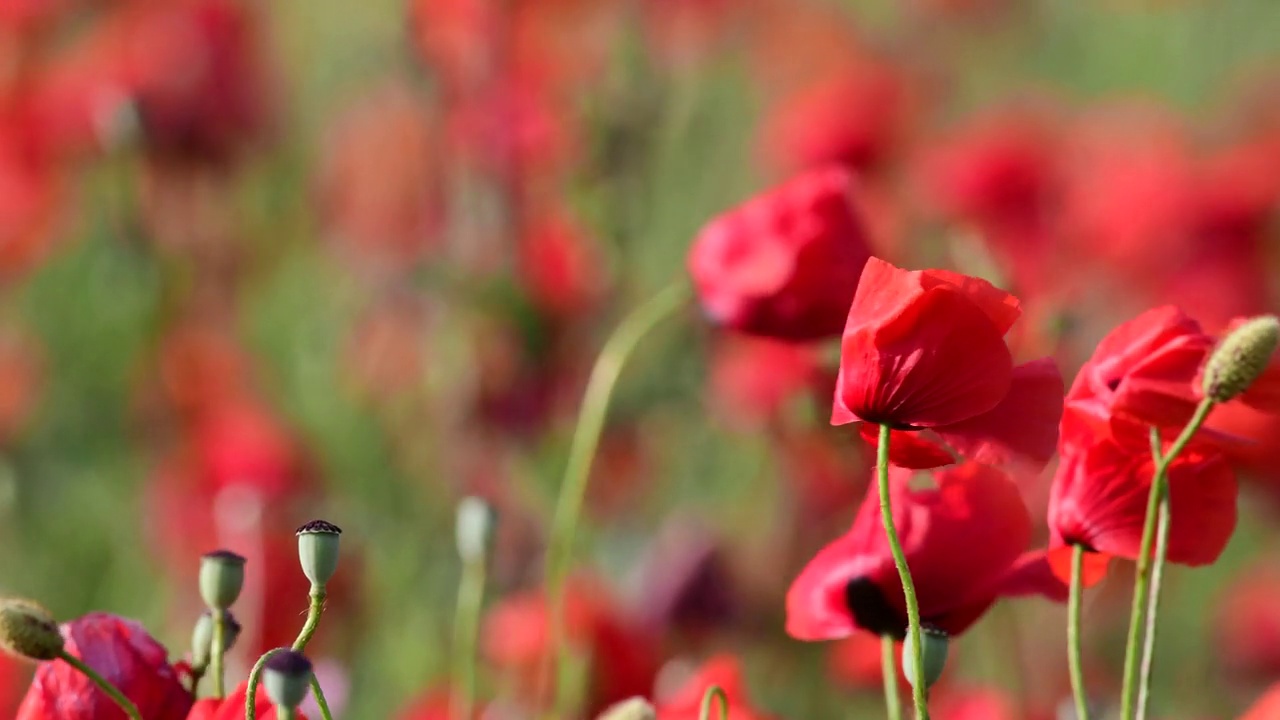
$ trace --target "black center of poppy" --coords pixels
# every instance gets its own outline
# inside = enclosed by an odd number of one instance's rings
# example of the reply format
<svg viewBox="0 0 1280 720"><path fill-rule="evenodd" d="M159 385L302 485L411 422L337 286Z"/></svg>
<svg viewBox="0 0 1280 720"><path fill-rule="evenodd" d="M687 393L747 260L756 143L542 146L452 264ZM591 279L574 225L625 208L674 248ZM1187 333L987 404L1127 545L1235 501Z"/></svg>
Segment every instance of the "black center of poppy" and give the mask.
<svg viewBox="0 0 1280 720"><path fill-rule="evenodd" d="M1118 387L1121 381L1121 378L1117 377L1110 380L1106 383L1106 387L1111 391L1114 392L1118 390Z"/></svg>
<svg viewBox="0 0 1280 720"><path fill-rule="evenodd" d="M900 640L905 638L907 621L900 613L890 606L879 587L868 578L860 577L850 581L845 587L845 601L858 626L879 635L888 635Z"/></svg>

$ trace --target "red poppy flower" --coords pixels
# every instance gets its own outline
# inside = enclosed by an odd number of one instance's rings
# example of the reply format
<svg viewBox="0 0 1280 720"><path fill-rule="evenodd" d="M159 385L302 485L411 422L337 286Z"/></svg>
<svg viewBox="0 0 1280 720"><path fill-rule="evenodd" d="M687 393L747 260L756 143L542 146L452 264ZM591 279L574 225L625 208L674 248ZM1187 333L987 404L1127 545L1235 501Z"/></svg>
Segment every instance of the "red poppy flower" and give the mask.
<svg viewBox="0 0 1280 720"><path fill-rule="evenodd" d="M862 690L878 690L883 687L882 643L880 637L867 633L855 633L831 644L827 660L828 671L834 682L846 687ZM895 663L898 684L905 689L910 687L901 671L901 663ZM902 642L895 642L895 659L901 656Z"/></svg>
<svg viewBox="0 0 1280 720"><path fill-rule="evenodd" d="M729 720L767 720L772 717L754 709L751 704L739 661L731 655L720 655L710 659L675 693L657 707L657 720L698 720L705 692L714 685L723 690L729 703Z"/></svg>
<svg viewBox="0 0 1280 720"><path fill-rule="evenodd" d="M1004 337L1021 312L1016 298L979 279L941 270L904 271L874 257L868 261L850 310L842 342L840 366L831 423L867 422L863 437L876 438L874 424L889 424L899 430L932 429L956 451L969 458L991 463L1019 459L1041 467L1053 455L1062 403L1062 377L1051 360L1043 359L1015 367ZM951 455L933 441L898 434L891 443L891 461L900 466L923 469L952 463Z"/></svg>
<svg viewBox="0 0 1280 720"><path fill-rule="evenodd" d="M715 344L710 370L710 401L719 416L728 424L736 428L760 428L779 418L789 402L814 387L821 376L818 350L811 346L743 336L726 336Z"/></svg>
<svg viewBox="0 0 1280 720"><path fill-rule="evenodd" d="M1022 716L1018 711L1015 702L1002 691L991 688L942 688L940 692L930 695L930 716L939 720L1016 720Z"/></svg>
<svg viewBox="0 0 1280 720"><path fill-rule="evenodd" d="M704 310L714 323L745 333L787 340L809 340L835 336L840 330L864 265L870 255L863 221L854 203L855 182L849 171L830 167L809 172L754 198L718 217L701 230L689 254L688 265Z"/></svg>
<svg viewBox="0 0 1280 720"><path fill-rule="evenodd" d="M518 252L519 279L536 307L545 315L554 319L571 320L591 311L601 298L608 277L604 261L592 238L568 218L559 214L548 214L528 224L520 238Z"/></svg>
<svg viewBox="0 0 1280 720"><path fill-rule="evenodd" d="M61 626L67 652L82 660L115 686L136 705L142 716L150 720L184 720L193 703L191 695L183 686L175 669L169 664L167 650L150 636L140 623L105 613L91 613ZM126 714L107 696L78 671L60 660L41 664L18 711L17 720L126 720Z"/></svg>
<svg viewBox="0 0 1280 720"><path fill-rule="evenodd" d="M894 519L916 587L922 621L955 635L966 629L996 600L1002 582L1030 540L1031 521L1014 481L992 467L969 463L935 472L936 488L912 489L910 472L893 469L890 480ZM793 583L787 595L787 633L800 640L820 640L846 637L857 629L903 638L908 625L901 585L882 526L877 489L871 487L850 532L821 550Z"/></svg>
<svg viewBox="0 0 1280 720"><path fill-rule="evenodd" d="M208 698L196 702L185 720L243 720L248 688L247 680L238 685L226 698L220 700ZM256 694L256 717L262 720L276 720L277 714L269 699L263 686L259 684ZM299 712L296 716L300 720L306 720L306 716Z"/></svg>

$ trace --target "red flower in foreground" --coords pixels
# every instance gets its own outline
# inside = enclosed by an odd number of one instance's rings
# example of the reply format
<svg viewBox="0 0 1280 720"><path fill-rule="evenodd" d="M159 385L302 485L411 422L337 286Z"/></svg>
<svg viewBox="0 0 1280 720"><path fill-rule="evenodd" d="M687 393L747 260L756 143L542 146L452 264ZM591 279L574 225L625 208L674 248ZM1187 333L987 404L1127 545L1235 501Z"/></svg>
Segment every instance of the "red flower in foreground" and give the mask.
<svg viewBox="0 0 1280 720"><path fill-rule="evenodd" d="M184 720L194 701L182 684L177 673L169 663L166 649L152 638L138 622L105 613L91 613L61 626L68 653L79 658L118 688L136 705L142 716L148 720ZM41 664L17 714L17 720L126 720L126 714L107 696L78 671L60 660Z"/></svg>
<svg viewBox="0 0 1280 720"><path fill-rule="evenodd" d="M1041 467L1053 455L1062 405L1062 379L1056 366L1047 358L1016 366L1003 337L1020 315L1018 299L982 280L943 270L904 271L874 257L867 262L849 313L844 335L831 423L865 422L864 438L876 438L876 424L888 424L897 430L931 429L963 456L993 464L1019 459ZM892 463L921 470L951 463L950 454L931 441L898 432L890 444Z"/></svg>
<svg viewBox="0 0 1280 720"><path fill-rule="evenodd" d="M713 322L741 332L787 340L809 340L835 336L839 332L869 253L865 226L854 203L854 178L846 171L835 167L811 171L752 199L717 218L702 229L691 250L687 263L704 310Z"/></svg>
<svg viewBox="0 0 1280 720"><path fill-rule="evenodd" d="M247 679L223 700L208 698L196 702L185 720L240 720L244 718L248 684ZM262 720L277 720L277 714L268 697L263 686L259 685L256 695L256 717ZM300 712L295 716L300 720L306 720L306 716Z"/></svg>
<svg viewBox="0 0 1280 720"><path fill-rule="evenodd" d="M955 636L979 618L1000 593L1002 583L1031 538L1031 522L1016 485L999 470L972 462L935 473L936 487L925 489L910 488L911 473L895 470L890 477L894 519L916 587L922 622L939 628ZM822 640L846 637L856 629L903 638L908 624L901 585L882 526L877 490L871 487L850 532L820 551L793 583L787 595L787 633L800 640Z"/></svg>
<svg viewBox="0 0 1280 720"><path fill-rule="evenodd" d="M767 720L771 717L752 708L739 662L734 656L720 655L710 659L670 698L657 706L657 720L697 720L700 716L701 703L707 690L714 685L722 689L729 703L729 720Z"/></svg>

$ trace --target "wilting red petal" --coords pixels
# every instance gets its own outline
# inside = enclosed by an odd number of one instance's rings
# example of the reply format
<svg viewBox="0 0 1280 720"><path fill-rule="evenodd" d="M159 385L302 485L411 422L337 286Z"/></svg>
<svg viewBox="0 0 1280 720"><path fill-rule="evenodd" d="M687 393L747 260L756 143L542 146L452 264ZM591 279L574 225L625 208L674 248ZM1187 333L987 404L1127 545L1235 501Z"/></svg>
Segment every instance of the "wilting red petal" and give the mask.
<svg viewBox="0 0 1280 720"><path fill-rule="evenodd" d="M953 448L966 458L985 464L1004 465L1014 460L1026 462L1037 470L1043 468L1055 452L1058 439L1058 428L1063 406L1064 386L1060 370L1050 358L1044 358L1014 367L1009 392L993 410L970 419L936 429L939 435Z"/></svg>

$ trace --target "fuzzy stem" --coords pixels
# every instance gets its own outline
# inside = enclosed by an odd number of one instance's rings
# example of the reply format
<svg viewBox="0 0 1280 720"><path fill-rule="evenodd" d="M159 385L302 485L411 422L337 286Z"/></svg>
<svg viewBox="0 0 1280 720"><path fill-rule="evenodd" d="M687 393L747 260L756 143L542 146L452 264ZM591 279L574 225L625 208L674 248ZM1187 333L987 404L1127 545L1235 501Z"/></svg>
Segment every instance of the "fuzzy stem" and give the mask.
<svg viewBox="0 0 1280 720"><path fill-rule="evenodd" d="M246 720L256 720L256 703L257 689L261 680L261 673L266 662L272 657L289 648L275 648L261 655L251 669L247 682L245 714Z"/></svg>
<svg viewBox="0 0 1280 720"><path fill-rule="evenodd" d="M903 589L908 619L908 640L913 671L916 682L912 684L912 694L917 720L928 720L927 690L925 686L920 616L915 588L896 529L891 507L889 476L889 452L891 429L888 424L880 424L877 456L877 466L879 497L882 521Z"/></svg>
<svg viewBox="0 0 1280 720"><path fill-rule="evenodd" d="M125 713L132 720L142 720L141 714L135 704L113 685L79 658L63 650L59 653L59 658L66 662L85 676L95 685L110 697Z"/></svg>
<svg viewBox="0 0 1280 720"><path fill-rule="evenodd" d="M729 700L724 690L719 685L712 685L707 689L702 698L699 715L699 720L711 720L711 707L714 701L718 699L720 708L720 720L728 720L729 716Z"/></svg>
<svg viewBox="0 0 1280 720"><path fill-rule="evenodd" d="M303 652L315 633L322 615L327 594L324 586L312 585L309 595L310 599L308 613L302 629L292 645L292 649L296 652Z"/></svg>
<svg viewBox="0 0 1280 720"><path fill-rule="evenodd" d="M901 720L901 709L898 691L897 674L898 661L894 638L889 634L881 636L882 671L884 691L888 720Z"/></svg>
<svg viewBox="0 0 1280 720"><path fill-rule="evenodd" d="M1076 720L1089 720L1089 709L1084 684L1081 655L1081 641L1080 637L1082 594L1083 586L1082 577L1085 548L1077 543L1072 549L1071 580L1068 605L1068 626L1067 631L1069 671L1076 712Z"/></svg>
<svg viewBox="0 0 1280 720"><path fill-rule="evenodd" d="M452 709L451 716L456 720L470 720L473 716L476 691L476 649L478 629L483 602L486 575L484 554L463 561L462 576L459 584L454 631L454 677L459 689L460 699Z"/></svg>

